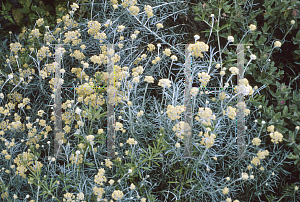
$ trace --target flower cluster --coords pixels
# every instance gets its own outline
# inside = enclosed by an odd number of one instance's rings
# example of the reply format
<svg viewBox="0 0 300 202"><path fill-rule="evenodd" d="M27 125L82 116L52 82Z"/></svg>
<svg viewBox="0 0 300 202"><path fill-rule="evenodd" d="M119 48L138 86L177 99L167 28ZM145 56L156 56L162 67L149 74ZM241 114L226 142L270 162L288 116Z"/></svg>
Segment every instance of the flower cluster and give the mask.
<svg viewBox="0 0 300 202"><path fill-rule="evenodd" d="M138 15L139 12L139 8L136 6L130 6L129 8L130 14L135 16Z"/></svg>
<svg viewBox="0 0 300 202"><path fill-rule="evenodd" d="M89 30L88 28L88 34L92 35L93 36L97 33L98 33L101 27L101 24L97 21L90 21L89 20L88 25Z"/></svg>
<svg viewBox="0 0 300 202"><path fill-rule="evenodd" d="M198 94L199 90L200 89L196 87L192 87L190 91L190 94L194 97Z"/></svg>
<svg viewBox="0 0 300 202"><path fill-rule="evenodd" d="M164 87L162 88L169 87L167 88L171 87L171 81L168 79L160 79L158 85L159 86Z"/></svg>
<svg viewBox="0 0 300 202"><path fill-rule="evenodd" d="M204 137L202 137L202 141L200 143L201 145L206 146L207 150L208 149L213 146L216 136L217 135L213 134L209 135L208 132L205 132L204 135ZM198 134L200 135L198 136L201 136L203 132Z"/></svg>
<svg viewBox="0 0 300 202"><path fill-rule="evenodd" d="M137 141L134 140L134 138L129 138L127 141L128 144L131 145L135 144L136 146L137 142Z"/></svg>
<svg viewBox="0 0 300 202"><path fill-rule="evenodd" d="M44 21L42 17L40 20L39 18L36 22L37 26L39 27L43 25L44 23Z"/></svg>
<svg viewBox="0 0 300 202"><path fill-rule="evenodd" d="M229 69L233 75L237 75L239 73L239 69L236 68L236 67L232 67Z"/></svg>
<svg viewBox="0 0 300 202"><path fill-rule="evenodd" d="M83 155L82 154L76 155L78 154L74 155L73 152L70 157L71 164L77 163L76 164L77 166L81 164L83 161Z"/></svg>
<svg viewBox="0 0 300 202"><path fill-rule="evenodd" d="M171 120L175 120L180 118L180 116L177 116L180 114L185 111L185 107L184 105L173 107L175 106L169 105L168 104L167 111L168 116Z"/></svg>
<svg viewBox="0 0 300 202"><path fill-rule="evenodd" d="M94 182L100 185L103 185L103 182L106 182L107 180L105 176L104 177L105 170L106 169L102 168L98 170L98 173L95 177Z"/></svg>
<svg viewBox="0 0 300 202"><path fill-rule="evenodd" d="M257 137L253 139L252 142L253 145L258 146L260 145L261 141L258 137Z"/></svg>
<svg viewBox="0 0 300 202"><path fill-rule="evenodd" d="M79 39L77 38L81 36L81 35L78 30L74 31L69 31L64 34L65 38L63 41L64 43L68 43L72 42L72 46L73 44L74 46L79 44L81 43L81 39Z"/></svg>
<svg viewBox="0 0 300 202"><path fill-rule="evenodd" d="M153 15L152 7L149 5L145 5L144 9L148 16L148 18L151 18Z"/></svg>
<svg viewBox="0 0 300 202"><path fill-rule="evenodd" d="M245 96L254 94L253 93L253 90L251 86L250 86L248 81L245 77L244 79L240 79L239 81L239 85L236 87L235 88L235 93L241 93Z"/></svg>
<svg viewBox="0 0 300 202"><path fill-rule="evenodd" d="M154 49L155 51L155 46L152 44L148 44L148 46L147 51L148 49L151 53Z"/></svg>
<svg viewBox="0 0 300 202"><path fill-rule="evenodd" d="M145 76L144 82L145 81L149 83L154 83L154 78L151 76Z"/></svg>
<svg viewBox="0 0 300 202"><path fill-rule="evenodd" d="M280 41L276 41L274 44L275 47L281 47L281 42Z"/></svg>
<svg viewBox="0 0 300 202"><path fill-rule="evenodd" d="M161 23L157 23L157 25L156 23L157 29L163 28L163 25Z"/></svg>
<svg viewBox="0 0 300 202"><path fill-rule="evenodd" d="M209 108L205 108L205 111L204 108L199 108L198 116L195 117L196 120L200 122L201 120L201 123L205 126L210 126L211 124L211 120L215 120L216 118L216 116L212 114L212 110ZM199 117L200 115L200 119Z"/></svg>
<svg viewBox="0 0 300 202"><path fill-rule="evenodd" d="M109 160L111 159L105 159L105 163L106 167L110 168L111 170L113 163Z"/></svg>
<svg viewBox="0 0 300 202"><path fill-rule="evenodd" d="M42 46L44 47L40 47L42 48L38 51L37 56L38 56L40 60L44 59L46 56L51 57L52 54L51 53L49 49L49 47Z"/></svg>
<svg viewBox="0 0 300 202"><path fill-rule="evenodd" d="M211 77L212 76L210 76L205 72L200 72L202 73L198 73L199 81L203 84L201 85L206 86L209 81Z"/></svg>
<svg viewBox="0 0 300 202"><path fill-rule="evenodd" d="M122 191L118 190L115 190L112 194L112 198L115 200L121 200L122 199L124 195Z"/></svg>
<svg viewBox="0 0 300 202"><path fill-rule="evenodd" d="M79 51L81 50L75 50L73 54L72 52L70 55L70 57L74 57L79 60L81 60L85 58L85 55L81 52Z"/></svg>
<svg viewBox="0 0 300 202"><path fill-rule="evenodd" d="M271 140L274 144L274 141L276 145L277 144L282 141L283 135L277 131L276 131L273 133L274 132L270 133L270 137L272 138Z"/></svg>
<svg viewBox="0 0 300 202"><path fill-rule="evenodd" d="M166 49L163 51L163 55L164 54L168 56L172 55L171 54L171 50L170 49Z"/></svg>
<svg viewBox="0 0 300 202"><path fill-rule="evenodd" d="M257 30L256 29L256 25L251 24L249 27L251 31Z"/></svg>
<svg viewBox="0 0 300 202"><path fill-rule="evenodd" d="M20 43L16 42L17 43L11 43L10 46L11 51L13 51L16 55L18 51L22 49L22 45Z"/></svg>
<svg viewBox="0 0 300 202"><path fill-rule="evenodd" d="M188 51L191 51L192 56L195 56L196 58L200 57L202 58L204 57L202 53L203 52L208 51L209 46L203 42L198 42L197 40L196 44L192 44L188 47Z"/></svg>
<svg viewBox="0 0 300 202"><path fill-rule="evenodd" d="M187 131L190 131L191 128L188 123L181 121L175 125L172 129L172 130L177 133L175 133L178 138L184 139L184 135L183 137L181 134L189 136L191 135L190 132Z"/></svg>

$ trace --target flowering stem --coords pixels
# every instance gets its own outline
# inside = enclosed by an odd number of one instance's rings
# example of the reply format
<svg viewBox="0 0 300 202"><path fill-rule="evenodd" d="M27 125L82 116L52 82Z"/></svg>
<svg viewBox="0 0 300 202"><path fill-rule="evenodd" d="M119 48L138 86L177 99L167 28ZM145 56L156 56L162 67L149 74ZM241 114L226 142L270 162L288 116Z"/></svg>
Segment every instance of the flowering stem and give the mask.
<svg viewBox="0 0 300 202"><path fill-rule="evenodd" d="M148 85L148 84L147 82L144 95L143 99L142 108L143 109L145 98L146 93Z"/></svg>
<svg viewBox="0 0 300 202"><path fill-rule="evenodd" d="M92 150L94 157L97 169L98 171L99 169L95 155L94 148L93 149L93 144L91 144L92 148Z"/></svg>

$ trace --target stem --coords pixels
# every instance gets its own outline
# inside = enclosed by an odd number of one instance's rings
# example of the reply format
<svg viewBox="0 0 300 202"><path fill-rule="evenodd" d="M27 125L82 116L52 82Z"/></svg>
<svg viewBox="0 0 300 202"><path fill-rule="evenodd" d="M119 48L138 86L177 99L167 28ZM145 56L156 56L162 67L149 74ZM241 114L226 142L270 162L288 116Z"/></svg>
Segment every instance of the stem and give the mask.
<svg viewBox="0 0 300 202"><path fill-rule="evenodd" d="M146 93L148 85L148 84L147 82L144 95L143 100L142 109L143 109L145 98Z"/></svg>
<svg viewBox="0 0 300 202"><path fill-rule="evenodd" d="M97 170L99 170L97 162L95 155L94 149L92 144L91 143L92 149L92 150L94 157L97 168Z"/></svg>

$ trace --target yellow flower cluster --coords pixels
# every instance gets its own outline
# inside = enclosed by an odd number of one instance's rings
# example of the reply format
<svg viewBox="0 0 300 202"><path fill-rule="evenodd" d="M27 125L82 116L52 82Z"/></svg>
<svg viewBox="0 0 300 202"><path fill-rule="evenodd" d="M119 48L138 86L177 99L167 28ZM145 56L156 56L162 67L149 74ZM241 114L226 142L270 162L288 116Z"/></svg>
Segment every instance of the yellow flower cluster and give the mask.
<svg viewBox="0 0 300 202"><path fill-rule="evenodd" d="M43 25L44 23L44 21L42 17L40 20L39 18L36 22L37 26L39 27Z"/></svg>
<svg viewBox="0 0 300 202"><path fill-rule="evenodd" d="M40 50L38 50L37 56L38 56L40 60L44 59L46 56L51 57L52 55L49 49L49 47L42 46Z"/></svg>
<svg viewBox="0 0 300 202"><path fill-rule="evenodd" d="M72 45L77 45L81 43L81 39L79 39L77 38L81 36L81 35L78 30L74 31L69 31L64 34L65 38L63 41L65 42L63 43L68 43L72 42Z"/></svg>
<svg viewBox="0 0 300 202"><path fill-rule="evenodd" d="M46 32L44 36L44 40L46 43L50 43L56 39L48 32Z"/></svg>
<svg viewBox="0 0 300 202"><path fill-rule="evenodd" d="M88 25L89 30L88 28L88 34L92 35L93 36L97 33L98 33L101 27L101 24L97 21L90 21L89 20Z"/></svg>
<svg viewBox="0 0 300 202"><path fill-rule="evenodd" d="M76 201L72 199L75 199L75 195L74 197L73 193L69 193L69 192L65 194L64 193L64 197L63 201L70 202L74 202Z"/></svg>
<svg viewBox="0 0 300 202"><path fill-rule="evenodd" d="M171 87L171 81L168 79L160 79L158 85L159 86L164 87L162 88L169 87L167 88Z"/></svg>
<svg viewBox="0 0 300 202"><path fill-rule="evenodd" d="M173 107L175 106L169 105L168 104L167 111L168 116L171 120L175 120L180 118L181 117L177 115L179 115L183 112L185 111L185 107L184 105Z"/></svg>
<svg viewBox="0 0 300 202"><path fill-rule="evenodd" d="M105 192L103 188L102 187L98 188L95 186L93 189L95 195L97 195L97 201L101 201L102 197L102 196Z"/></svg>
<svg viewBox="0 0 300 202"><path fill-rule="evenodd" d="M104 65L106 60L107 60L107 56L103 55L105 54L100 54L99 56L97 55L93 55L90 59L94 64L98 63L96 64L101 65L103 61Z"/></svg>
<svg viewBox="0 0 300 202"><path fill-rule="evenodd" d="M146 54L142 54L140 58L137 58L135 62L134 63L136 66L138 63L139 62L147 57L147 55Z"/></svg>
<svg viewBox="0 0 300 202"><path fill-rule="evenodd" d="M163 28L163 25L161 23L157 23L156 25L158 29Z"/></svg>
<svg viewBox="0 0 300 202"><path fill-rule="evenodd" d="M100 185L104 185L103 184L102 182L106 182L107 180L105 176L104 177L105 170L106 169L102 168L98 170L98 173L95 177L94 182Z"/></svg>
<svg viewBox="0 0 300 202"><path fill-rule="evenodd" d="M152 8L150 5L145 5L144 9L148 16L148 18L149 18L153 17L153 13Z"/></svg>
<svg viewBox="0 0 300 202"><path fill-rule="evenodd" d="M115 130L123 130L123 124L119 122L116 122L116 125Z"/></svg>
<svg viewBox="0 0 300 202"><path fill-rule="evenodd" d="M98 34L94 35L94 39L96 39L101 40L98 42L102 43L104 41L101 39L106 39L107 38L106 33L102 32L102 33L97 32L97 33Z"/></svg>
<svg viewBox="0 0 300 202"><path fill-rule="evenodd" d="M83 161L83 155L81 154L79 154L77 158L76 155L75 156L73 152L70 157L71 164L74 164L76 161L76 164L77 166L81 164Z"/></svg>
<svg viewBox="0 0 300 202"><path fill-rule="evenodd" d="M245 77L244 79L240 79L239 82L239 83L238 87L235 87L235 93L241 93L245 96L254 94L253 93L253 90L251 86L250 86L248 81Z"/></svg>
<svg viewBox="0 0 300 202"><path fill-rule="evenodd" d="M205 72L201 72L203 73L198 73L199 81L203 83L201 84L204 86L206 86L209 81L211 77L212 76L210 76Z"/></svg>
<svg viewBox="0 0 300 202"><path fill-rule="evenodd" d="M72 52L70 55L70 57L74 57L79 60L83 60L85 57L85 55L81 52L79 51L81 50L75 50L73 54Z"/></svg>
<svg viewBox="0 0 300 202"><path fill-rule="evenodd" d="M204 135L204 137L202 137L202 141L200 143L201 145L206 146L207 150L208 149L213 146L216 136L215 134L211 134L210 137L207 131Z"/></svg>
<svg viewBox="0 0 300 202"><path fill-rule="evenodd" d="M275 128L274 125L270 125L272 126L267 127L267 132L269 132L273 133Z"/></svg>
<svg viewBox="0 0 300 202"><path fill-rule="evenodd" d="M219 95L219 97L221 101L225 99L227 97L225 93L226 92L221 92Z"/></svg>
<svg viewBox="0 0 300 202"><path fill-rule="evenodd" d="M143 115L144 113L145 112L141 111L137 113L137 117L139 117Z"/></svg>
<svg viewBox="0 0 300 202"><path fill-rule="evenodd" d="M171 58L171 60L177 61L177 57L174 55L172 55Z"/></svg>
<svg viewBox="0 0 300 202"><path fill-rule="evenodd" d="M111 159L105 159L105 164L107 168L108 166L111 170L113 163L109 160Z"/></svg>
<svg viewBox="0 0 300 202"><path fill-rule="evenodd" d="M166 49L163 51L163 55L164 54L168 56L172 55L171 54L171 50L170 49Z"/></svg>
<svg viewBox="0 0 300 202"><path fill-rule="evenodd" d="M205 108L205 111L204 108L199 108L198 116L195 117L196 120L200 122L201 120L201 123L205 126L210 126L211 124L211 120L215 120L216 118L216 116L212 114L212 110L209 108ZM199 117L200 115L200 119Z"/></svg>
<svg viewBox="0 0 300 202"><path fill-rule="evenodd" d="M239 71L236 67L232 67L229 69L233 75L235 75L239 73Z"/></svg>
<svg viewBox="0 0 300 202"><path fill-rule="evenodd" d="M130 14L135 16L138 15L139 12L139 8L136 6L130 6L129 8Z"/></svg>
<svg viewBox="0 0 300 202"><path fill-rule="evenodd" d="M77 89L76 87L77 94L81 97L88 96L94 93L95 92L93 88L90 86L93 86L93 84L87 83L82 84L84 85L80 85Z"/></svg>
<svg viewBox="0 0 300 202"><path fill-rule="evenodd" d="M19 175L23 177L23 179L27 179L26 178L25 172L27 171L26 166L33 164L34 160L34 156L31 152L30 154L30 149L28 149L28 152L23 152L22 154L18 154L18 156L14 159L14 163L17 164L17 168L16 175Z"/></svg>
<svg viewBox="0 0 300 202"><path fill-rule="evenodd" d="M247 180L249 177L247 173L242 173L242 178L245 180Z"/></svg>
<svg viewBox="0 0 300 202"><path fill-rule="evenodd" d="M147 51L148 49L151 53L154 49L155 51L155 46L152 44L148 44L148 46Z"/></svg>
<svg viewBox="0 0 300 202"><path fill-rule="evenodd" d="M226 115L227 113L227 115L230 119L235 120L236 114L236 108L234 108L230 106L229 105L225 114L225 112L223 109L223 115Z"/></svg>
<svg viewBox="0 0 300 202"><path fill-rule="evenodd" d="M132 74L131 75L136 77L140 76L138 75L143 73L143 71L144 71L142 66L138 66L138 67L132 69Z"/></svg>
<svg viewBox="0 0 300 202"><path fill-rule="evenodd" d="M129 138L127 141L127 143L131 145L134 144L136 145L137 144L137 140L136 142L134 138Z"/></svg>
<svg viewBox="0 0 300 202"><path fill-rule="evenodd" d="M204 57L202 53L203 52L208 51L209 46L203 42L198 42L197 40L196 44L192 44L188 47L188 51L189 51L193 52L191 54L197 58L200 56L202 58Z"/></svg>
<svg viewBox="0 0 300 202"><path fill-rule="evenodd" d="M258 157L254 157L251 161L251 164L256 165L254 166L260 165L260 161Z"/></svg>
<svg viewBox="0 0 300 202"><path fill-rule="evenodd" d="M112 198L115 200L121 200L122 199L124 195L122 191L118 190L114 190L114 192L112 194Z"/></svg>
<svg viewBox="0 0 300 202"><path fill-rule="evenodd" d="M10 46L11 51L13 51L16 55L18 51L22 49L22 45L20 43L16 42L17 43L11 43Z"/></svg>
<svg viewBox="0 0 300 202"><path fill-rule="evenodd" d="M283 135L277 131L276 131L273 133L274 132L270 133L270 137L272 138L271 140L274 144L274 141L276 145L277 144L282 141Z"/></svg>
<svg viewBox="0 0 300 202"><path fill-rule="evenodd" d="M264 159L266 155L267 157L269 155L269 151L267 150L263 150L265 151L260 151L257 153L257 157L260 159Z"/></svg>
<svg viewBox="0 0 300 202"><path fill-rule="evenodd" d="M252 142L253 145L258 146L260 145L261 141L258 137L257 137L253 139Z"/></svg>
<svg viewBox="0 0 300 202"><path fill-rule="evenodd" d="M154 83L154 78L151 76L145 76L144 82L145 81L149 83Z"/></svg>
<svg viewBox="0 0 300 202"><path fill-rule="evenodd" d="M121 25L119 26L118 27L117 33L118 32L123 32L123 31L125 27L126 26Z"/></svg>
<svg viewBox="0 0 300 202"><path fill-rule="evenodd" d="M152 61L153 64L157 64L157 62L158 62L162 59L159 57L155 57L155 60Z"/></svg>
<svg viewBox="0 0 300 202"><path fill-rule="evenodd" d="M38 38L43 34L39 33L39 29L35 29L33 30L32 30L29 36L29 38L33 37Z"/></svg>
<svg viewBox="0 0 300 202"><path fill-rule="evenodd" d="M256 25L251 24L249 27L251 31L257 30L256 29Z"/></svg>
<svg viewBox="0 0 300 202"><path fill-rule="evenodd" d="M178 138L184 139L184 135L183 137L181 134L189 136L190 134L191 136L190 132L188 133L186 132L190 130L190 127L188 123L181 121L179 123L175 125L172 129L172 130L177 133L175 133Z"/></svg>
<svg viewBox="0 0 300 202"><path fill-rule="evenodd" d="M126 8L130 5L133 6L137 4L137 0L124 0L124 1L121 5L125 8Z"/></svg>

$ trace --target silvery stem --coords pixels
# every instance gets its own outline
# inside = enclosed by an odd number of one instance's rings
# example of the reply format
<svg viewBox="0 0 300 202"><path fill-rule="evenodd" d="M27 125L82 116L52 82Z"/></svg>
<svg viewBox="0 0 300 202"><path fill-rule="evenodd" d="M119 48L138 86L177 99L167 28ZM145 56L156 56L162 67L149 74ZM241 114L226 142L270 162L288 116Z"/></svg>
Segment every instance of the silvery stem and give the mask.
<svg viewBox="0 0 300 202"><path fill-rule="evenodd" d="M147 82L144 95L143 100L142 109L143 109L145 98L146 93L148 85L148 84Z"/></svg>

